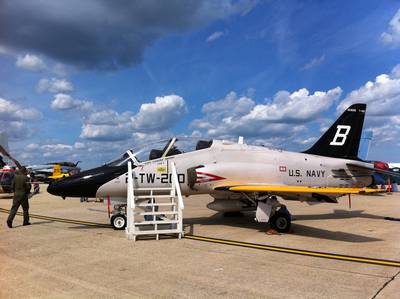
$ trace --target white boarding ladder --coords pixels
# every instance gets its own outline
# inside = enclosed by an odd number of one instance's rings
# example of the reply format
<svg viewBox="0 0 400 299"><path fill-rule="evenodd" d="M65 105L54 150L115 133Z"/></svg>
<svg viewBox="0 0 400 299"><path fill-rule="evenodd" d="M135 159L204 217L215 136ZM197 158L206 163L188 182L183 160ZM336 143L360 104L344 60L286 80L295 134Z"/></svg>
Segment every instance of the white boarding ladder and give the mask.
<svg viewBox="0 0 400 299"><path fill-rule="evenodd" d="M126 234L128 239L136 240L138 235L155 235L158 241L160 234L177 234L180 239L183 235L183 213L184 205L175 165L173 161L170 162L171 168L171 186L159 188L155 187L151 188L135 188L133 183L132 162L128 161L128 168L127 201L127 219Z"/></svg>

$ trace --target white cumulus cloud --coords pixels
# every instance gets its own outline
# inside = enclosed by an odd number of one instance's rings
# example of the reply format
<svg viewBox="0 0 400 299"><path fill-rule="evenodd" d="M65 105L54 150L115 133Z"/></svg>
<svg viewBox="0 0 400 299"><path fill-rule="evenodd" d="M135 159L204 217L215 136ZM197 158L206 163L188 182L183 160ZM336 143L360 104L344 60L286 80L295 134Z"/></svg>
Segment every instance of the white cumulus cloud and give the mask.
<svg viewBox="0 0 400 299"><path fill-rule="evenodd" d="M341 112L352 104L357 103L367 103L367 108L366 127L373 131L373 140L380 142L391 142L400 138L400 128L399 124L400 114L400 110L397 108L400 102L400 65L398 65L393 68L391 73L378 75L374 81L369 81L367 82L359 88L350 92L338 106L336 111Z"/></svg>
<svg viewBox="0 0 400 299"><path fill-rule="evenodd" d="M37 87L37 91L40 93L46 92L57 93L61 93L70 92L74 90L72 83L65 79L61 79L53 78L49 79L45 78L42 78L38 83Z"/></svg>
<svg viewBox="0 0 400 299"><path fill-rule="evenodd" d="M376 77L374 81L369 81L359 88L350 92L342 102L338 106L338 111L342 111L352 104L361 102L368 104L368 114L377 116L378 115L384 116L389 115L394 115L399 113L398 109L396 109L400 102L400 87L399 64L393 68L393 69L391 74L382 74Z"/></svg>
<svg viewBox="0 0 400 299"><path fill-rule="evenodd" d="M162 96L156 97L154 103L148 103L142 104L138 113L132 117L132 122L133 128L138 131L143 132L147 132L151 131L162 130L173 127L177 122L181 120L182 116L187 113L187 109L186 104L183 98L177 95L171 94L173 95Z"/></svg>
<svg viewBox="0 0 400 299"><path fill-rule="evenodd" d="M80 137L84 139L100 141L112 141L125 140L132 136L132 131L129 123L119 123L114 125L104 124L95 124L85 123L82 127Z"/></svg>
<svg viewBox="0 0 400 299"><path fill-rule="evenodd" d="M381 39L384 44L390 45L395 47L400 46L400 8L393 17L390 22L388 27L387 32L383 32L381 35Z"/></svg>
<svg viewBox="0 0 400 299"><path fill-rule="evenodd" d="M154 136L171 128L178 122L187 111L186 103L183 98L177 95L168 95L155 98L154 102L142 104L138 112L126 111L121 113L110 109L106 110L95 111L89 114L85 117L81 132L80 137L84 139L99 141L111 141L126 140L133 137L143 139L143 136Z"/></svg>
<svg viewBox="0 0 400 299"><path fill-rule="evenodd" d="M191 127L199 131L204 131L206 135L219 138L227 138L242 135L254 138L264 139L281 135L287 136L305 130L303 124L318 118L320 114L328 110L332 105L340 96L342 92L341 87L337 87L327 91L317 91L312 94L305 88L300 89L292 93L285 91L280 91L276 93L272 100L262 104L256 104L255 101L247 97L240 97L234 92L229 93L224 99L207 103L203 107L204 118L195 120L191 123Z"/></svg>
<svg viewBox="0 0 400 299"><path fill-rule="evenodd" d="M47 69L46 65L41 58L33 54L27 54L24 56L18 56L17 58L16 65L17 67L32 71L41 71Z"/></svg>
<svg viewBox="0 0 400 299"><path fill-rule="evenodd" d="M225 116L233 115L238 116L246 114L255 106L255 102L249 97L243 96L239 97L236 93L232 91L232 92L228 93L225 98L215 101L211 101L203 105L202 112L211 115L220 117Z"/></svg>
<svg viewBox="0 0 400 299"><path fill-rule="evenodd" d="M0 97L0 131L6 132L10 139L14 139L13 140L25 138L31 135L33 131L31 124L36 122L42 118L42 114L39 110L32 108L26 108L13 102Z"/></svg>
<svg viewBox="0 0 400 299"><path fill-rule="evenodd" d="M133 113L128 111L128 112L119 113L116 111L109 109L110 110L106 110L96 111L90 114L85 118L85 123L87 124L100 125L118 125L118 124L123 122L127 123L131 121L131 116L133 116Z"/></svg>
<svg viewBox="0 0 400 299"><path fill-rule="evenodd" d="M270 103L256 105L249 114L243 117L243 120L260 120L276 122L299 122L308 121L317 117L322 112L326 111L340 97L342 90L339 86L326 92L322 91L317 91L312 94L305 88L300 89L292 93L285 91L280 91L276 93L273 99Z"/></svg>
<svg viewBox="0 0 400 299"><path fill-rule="evenodd" d="M49 144L41 146L41 150L42 149L46 151L68 151L73 149L73 146L65 144L58 143L60 144Z"/></svg>
<svg viewBox="0 0 400 299"><path fill-rule="evenodd" d="M131 137L133 132L132 127L131 118L133 115L133 113L128 111L121 113L110 109L106 110L96 111L91 113L85 117L81 132L80 137L84 139L102 141L108 141L125 140Z"/></svg>
<svg viewBox="0 0 400 299"><path fill-rule="evenodd" d="M89 110L93 107L93 103L94 102L75 99L71 96L67 94L59 93L57 94L56 94L52 102L51 103L51 108L55 110Z"/></svg>
<svg viewBox="0 0 400 299"><path fill-rule="evenodd" d="M3 98L0 98L0 120L3 121L11 120L22 121L29 121L34 120L32 121L38 120L42 117L42 113L36 109L32 108L26 108L19 105Z"/></svg>

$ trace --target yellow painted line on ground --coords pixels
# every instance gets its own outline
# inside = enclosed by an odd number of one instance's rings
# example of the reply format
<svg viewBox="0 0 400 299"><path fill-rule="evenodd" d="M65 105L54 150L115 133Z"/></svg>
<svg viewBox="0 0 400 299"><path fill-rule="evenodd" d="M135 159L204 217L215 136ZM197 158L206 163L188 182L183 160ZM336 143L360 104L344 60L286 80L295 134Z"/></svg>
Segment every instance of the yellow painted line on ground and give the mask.
<svg viewBox="0 0 400 299"><path fill-rule="evenodd" d="M371 264L383 266L400 267L400 261L387 260L345 255L330 253L297 249L253 243L244 242L200 236L192 235L185 235L184 238L194 240L233 246L248 248L271 251L277 252L294 254L306 256L323 258L346 261ZM111 228L111 225L77 220L31 214L30 217L39 219L73 224L107 228ZM9 213L9 210L0 208L0 212L5 213ZM22 212L17 212L17 215L22 216Z"/></svg>
<svg viewBox="0 0 400 299"><path fill-rule="evenodd" d="M67 219L63 218L46 216L33 214L29 214L31 218L35 218L43 220L47 220L51 221L67 223L73 224L90 226L99 227L103 227L108 228L112 226L108 224L97 223L93 222L83 221L71 219ZM0 207L0 212L5 213L9 213L9 210L1 208ZM17 215L22 216L23 216L23 213L17 211Z"/></svg>
<svg viewBox="0 0 400 299"><path fill-rule="evenodd" d="M236 246L240 247L258 249L277 252L295 254L299 255L315 257L354 262L361 263L365 263L384 266L400 267L400 261L387 260L353 256L343 255L338 254L321 252L304 250L298 249L281 247L268 245L243 242L221 239L192 235L185 235L184 237L187 239L197 240L202 241L220 244Z"/></svg>

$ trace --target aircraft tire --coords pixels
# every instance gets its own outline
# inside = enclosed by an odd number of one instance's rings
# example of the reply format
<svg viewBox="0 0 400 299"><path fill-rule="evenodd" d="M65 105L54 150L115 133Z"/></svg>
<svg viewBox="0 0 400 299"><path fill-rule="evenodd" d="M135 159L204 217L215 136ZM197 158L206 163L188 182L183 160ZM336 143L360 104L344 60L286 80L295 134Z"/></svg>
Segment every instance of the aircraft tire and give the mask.
<svg viewBox="0 0 400 299"><path fill-rule="evenodd" d="M111 222L110 220L112 227L113 225L114 230L121 230L125 229L127 220L126 221L126 216L122 214L116 214L111 217Z"/></svg>
<svg viewBox="0 0 400 299"><path fill-rule="evenodd" d="M290 230L291 224L291 217L289 213L288 213L277 211L271 218L269 222L271 227L279 232L283 232L281 233L287 232Z"/></svg>

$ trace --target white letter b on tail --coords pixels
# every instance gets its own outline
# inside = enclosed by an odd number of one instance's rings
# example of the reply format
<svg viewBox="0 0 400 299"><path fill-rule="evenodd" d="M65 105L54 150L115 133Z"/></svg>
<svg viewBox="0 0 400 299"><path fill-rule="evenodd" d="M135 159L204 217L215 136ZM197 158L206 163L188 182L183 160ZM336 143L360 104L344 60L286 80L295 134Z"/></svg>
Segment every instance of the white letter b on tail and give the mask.
<svg viewBox="0 0 400 299"><path fill-rule="evenodd" d="M330 143L330 145L339 146L341 146L345 144L346 140L351 128L351 126L345 125L339 125L338 124L336 133L333 139Z"/></svg>

